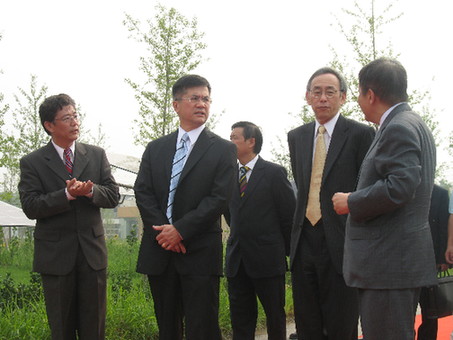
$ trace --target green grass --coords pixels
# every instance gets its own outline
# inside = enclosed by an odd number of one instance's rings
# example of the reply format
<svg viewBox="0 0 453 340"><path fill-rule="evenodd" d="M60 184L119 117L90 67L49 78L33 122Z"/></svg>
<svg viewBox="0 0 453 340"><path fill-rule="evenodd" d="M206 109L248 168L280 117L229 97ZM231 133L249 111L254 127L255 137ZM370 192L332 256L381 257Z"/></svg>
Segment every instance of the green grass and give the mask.
<svg viewBox="0 0 453 340"><path fill-rule="evenodd" d="M136 239L131 238L127 240L113 239L107 241L109 260L108 268L107 299L106 339L111 340L146 340L157 339L158 332L149 285L145 276L135 272L139 244ZM14 240L8 249L0 244L0 340L37 339L42 340L50 339L50 331L48 326L39 275L30 273L32 265L33 246L29 238L24 241ZM219 321L223 336L227 338L231 336L231 329L226 279L221 277ZM292 316L292 298L288 273L287 280L286 308L288 316ZM261 305L259 307L258 328L265 328L265 317Z"/></svg>

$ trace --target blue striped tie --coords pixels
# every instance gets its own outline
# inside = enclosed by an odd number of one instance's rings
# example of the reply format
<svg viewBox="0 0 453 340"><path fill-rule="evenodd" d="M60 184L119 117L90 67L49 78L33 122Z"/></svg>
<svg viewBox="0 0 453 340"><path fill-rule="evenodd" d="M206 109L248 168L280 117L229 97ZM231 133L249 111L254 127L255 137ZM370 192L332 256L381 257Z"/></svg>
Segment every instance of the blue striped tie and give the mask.
<svg viewBox="0 0 453 340"><path fill-rule="evenodd" d="M186 143L189 137L186 132L182 137L179 143L175 154L173 160L172 170L170 182L167 210L166 214L170 223L173 223L172 217L173 203L176 190L183 167L185 163L186 158L188 149Z"/></svg>

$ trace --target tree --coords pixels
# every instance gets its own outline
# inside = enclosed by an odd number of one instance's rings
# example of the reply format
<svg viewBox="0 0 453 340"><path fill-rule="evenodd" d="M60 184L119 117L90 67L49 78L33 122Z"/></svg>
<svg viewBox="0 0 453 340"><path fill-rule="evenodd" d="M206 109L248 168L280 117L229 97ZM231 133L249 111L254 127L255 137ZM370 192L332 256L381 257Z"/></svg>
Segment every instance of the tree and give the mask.
<svg viewBox="0 0 453 340"><path fill-rule="evenodd" d="M148 53L146 57L141 57L139 69L143 72L146 78L143 84L136 83L130 79L125 79L135 92L135 97L139 104L139 119L133 120L139 130L135 132L134 141L135 145L145 145L150 141L167 134L177 127L177 118L172 109L172 96L171 92L172 86L181 76L195 69L203 59L200 52L206 48L206 44L201 41L205 34L198 31L196 17L190 21L180 14L173 8L167 9L161 5L157 5L154 20L147 20L147 28L142 29L139 21L126 14L126 18L123 23L131 33L130 37L141 43L145 44Z"/></svg>

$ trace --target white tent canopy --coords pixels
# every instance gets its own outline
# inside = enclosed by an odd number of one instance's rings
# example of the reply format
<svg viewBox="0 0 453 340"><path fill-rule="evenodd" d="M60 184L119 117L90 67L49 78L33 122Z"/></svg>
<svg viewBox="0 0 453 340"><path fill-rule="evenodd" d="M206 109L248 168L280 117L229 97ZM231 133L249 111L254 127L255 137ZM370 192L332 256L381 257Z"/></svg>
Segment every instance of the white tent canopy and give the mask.
<svg viewBox="0 0 453 340"><path fill-rule="evenodd" d="M14 206L0 200L0 227L23 227L21 226L34 227L35 225L35 221L28 218L23 212L20 208Z"/></svg>

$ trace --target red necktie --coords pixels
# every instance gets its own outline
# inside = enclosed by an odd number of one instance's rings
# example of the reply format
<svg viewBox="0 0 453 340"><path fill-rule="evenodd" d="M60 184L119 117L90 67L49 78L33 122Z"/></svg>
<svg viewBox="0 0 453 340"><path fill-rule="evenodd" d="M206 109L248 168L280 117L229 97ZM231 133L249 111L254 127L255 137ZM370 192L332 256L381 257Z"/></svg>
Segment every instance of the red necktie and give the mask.
<svg viewBox="0 0 453 340"><path fill-rule="evenodd" d="M70 148L68 148L64 150L64 157L66 170L71 174L72 174L73 163L71 159L72 151Z"/></svg>

